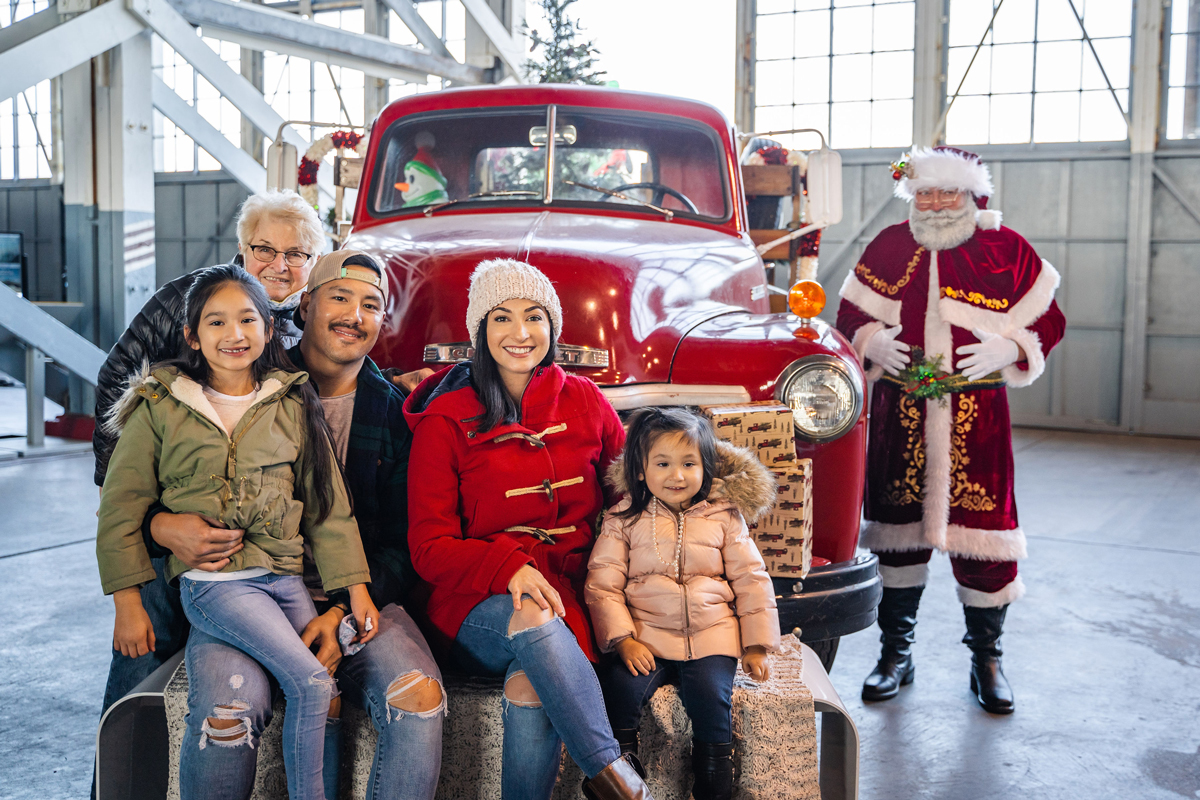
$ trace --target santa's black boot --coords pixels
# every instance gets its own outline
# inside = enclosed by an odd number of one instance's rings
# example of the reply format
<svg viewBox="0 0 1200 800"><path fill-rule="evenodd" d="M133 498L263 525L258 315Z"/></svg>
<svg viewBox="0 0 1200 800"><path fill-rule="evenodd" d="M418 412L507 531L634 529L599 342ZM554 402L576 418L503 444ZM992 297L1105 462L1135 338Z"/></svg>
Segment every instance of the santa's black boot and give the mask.
<svg viewBox="0 0 1200 800"><path fill-rule="evenodd" d="M733 758L734 746L733 742L717 744L700 742L693 739L692 764L694 779L692 794L693 800L731 800L733 792L734 771Z"/></svg>
<svg viewBox="0 0 1200 800"><path fill-rule="evenodd" d="M635 756L639 756L639 731L636 729L613 729L614 736L618 743L621 755L631 753Z"/></svg>
<svg viewBox="0 0 1200 800"><path fill-rule="evenodd" d="M1011 714L1015 707L1013 693L1002 669L1000 639L1008 605L998 607L984 608L964 606L967 633L962 640L972 651L970 686L981 706L991 714Z"/></svg>
<svg viewBox="0 0 1200 800"><path fill-rule="evenodd" d="M880 658L875 669L863 683L862 698L869 701L887 700L896 696L901 686L912 683L915 673L911 651L918 607L924 586L903 588L885 588L878 609L878 624L881 630L882 649Z"/></svg>

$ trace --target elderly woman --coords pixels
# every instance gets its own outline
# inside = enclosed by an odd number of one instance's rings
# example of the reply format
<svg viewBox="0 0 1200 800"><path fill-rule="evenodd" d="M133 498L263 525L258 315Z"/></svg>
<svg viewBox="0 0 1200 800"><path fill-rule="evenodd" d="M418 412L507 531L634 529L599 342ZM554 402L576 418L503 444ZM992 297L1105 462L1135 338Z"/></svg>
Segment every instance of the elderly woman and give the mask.
<svg viewBox="0 0 1200 800"><path fill-rule="evenodd" d="M426 630L431 644L457 668L474 675L504 676L502 800L550 798L558 772L562 743L587 776L583 791L590 799L649 798L634 759L622 755L608 722L601 690L590 662L597 657L582 595L594 524L604 504L602 474L623 449L624 431L614 410L592 381L565 373L553 360L562 323L560 302L548 278L529 264L509 259L480 263L471 279L466 325L475 351L472 360L446 369L425 380L405 402L405 413L413 432L409 484L409 541L414 567L427 586Z"/></svg>

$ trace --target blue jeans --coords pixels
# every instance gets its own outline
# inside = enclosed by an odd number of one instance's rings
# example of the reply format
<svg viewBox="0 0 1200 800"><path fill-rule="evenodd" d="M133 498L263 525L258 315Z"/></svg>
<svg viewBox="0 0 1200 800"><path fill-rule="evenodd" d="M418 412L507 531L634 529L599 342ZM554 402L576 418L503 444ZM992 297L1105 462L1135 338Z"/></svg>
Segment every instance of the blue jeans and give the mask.
<svg viewBox="0 0 1200 800"><path fill-rule="evenodd" d="M146 678L185 646L190 626L181 606L179 590L168 583L165 578L166 558L155 558L152 562L157 578L141 587L141 599L154 630L157 645L154 651L138 658L130 658L114 650L103 702L102 713Z"/></svg>
<svg viewBox="0 0 1200 800"><path fill-rule="evenodd" d="M217 800L246 800L253 790L257 762L256 744L272 717L272 685L262 667L245 653L196 629L188 645L189 711L180 761L181 797ZM398 678L415 671L442 683L441 674L422 635L404 609L392 603L381 610L379 633L361 651L342 660L336 676L344 699L364 707L379 735L367 791L367 799L432 800L440 771L444 705L430 713L403 712L388 705L388 691ZM250 723L222 733L240 735L224 744L204 736L208 717L230 716ZM325 749L325 768L336 763L337 749ZM327 782L326 795L334 786Z"/></svg>
<svg viewBox="0 0 1200 800"><path fill-rule="evenodd" d="M452 651L457 664L471 674L509 677L522 670L538 696L541 706L522 705L503 699L504 729L502 765L502 800L548 798L552 792L560 764L562 743L589 779L621 756L604 708L603 697L595 672L569 628L557 617L542 625L508 634L510 619L514 612L510 595L495 595L477 605L467 617L459 631ZM527 596L523 602L535 602Z"/></svg>
<svg viewBox="0 0 1200 800"><path fill-rule="evenodd" d="M289 797L293 800L324 800L322 773L325 723L334 689L333 680L315 656L302 642L299 635L316 615L315 607L301 577L270 574L250 579L227 581L195 581L185 578L179 580L184 611L195 630L237 647L263 665L277 680L286 697L288 708L283 729L283 753Z"/></svg>
<svg viewBox="0 0 1200 800"><path fill-rule="evenodd" d="M678 686L682 702L692 722L694 740L704 743L721 744L732 741L731 697L738 661L735 657L717 655L686 661L671 661L655 657L655 669L648 675L632 675L621 659L614 654L604 660L598 670L610 721L616 730L634 730L638 728L645 704L663 684L672 683Z"/></svg>

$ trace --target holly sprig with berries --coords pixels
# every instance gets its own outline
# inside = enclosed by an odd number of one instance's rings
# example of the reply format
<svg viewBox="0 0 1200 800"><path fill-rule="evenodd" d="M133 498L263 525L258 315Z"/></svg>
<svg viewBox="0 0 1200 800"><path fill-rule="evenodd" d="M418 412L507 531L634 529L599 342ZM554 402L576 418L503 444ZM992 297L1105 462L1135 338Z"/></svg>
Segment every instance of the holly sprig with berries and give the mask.
<svg viewBox="0 0 1200 800"><path fill-rule="evenodd" d="M910 364L897 375L902 384L905 392L921 399L931 399L946 403L946 397L952 390L954 376L943 370L943 356L939 354L929 359L920 347L912 347Z"/></svg>

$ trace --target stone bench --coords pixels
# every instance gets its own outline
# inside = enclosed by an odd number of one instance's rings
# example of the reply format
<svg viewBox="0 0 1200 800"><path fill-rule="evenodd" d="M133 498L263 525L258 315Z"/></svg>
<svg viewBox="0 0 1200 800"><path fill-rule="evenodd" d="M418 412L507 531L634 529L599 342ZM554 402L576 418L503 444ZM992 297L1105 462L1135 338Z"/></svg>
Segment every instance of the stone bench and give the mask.
<svg viewBox="0 0 1200 800"><path fill-rule="evenodd" d="M737 800L819 800L814 698L801 679L802 653L794 637L784 636L782 651L770 657L771 680L757 685L739 670L733 697L733 722L736 745ZM449 700L443 735L443 765L436 800L500 800L501 736L501 681L448 676L445 682ZM659 689L648 706L641 727L641 756L648 773L647 782L656 800L687 800L690 796L691 725L674 687ZM364 712L348 704L343 707L342 799L364 798L376 740L375 730ZM254 800L286 798L286 780L282 761L281 736L284 701L276 702L273 719L259 745ZM170 760L168 800L179 800L178 763L187 703L187 675L181 662L165 691ZM555 800L581 800L582 773L567 755L554 794Z"/></svg>

